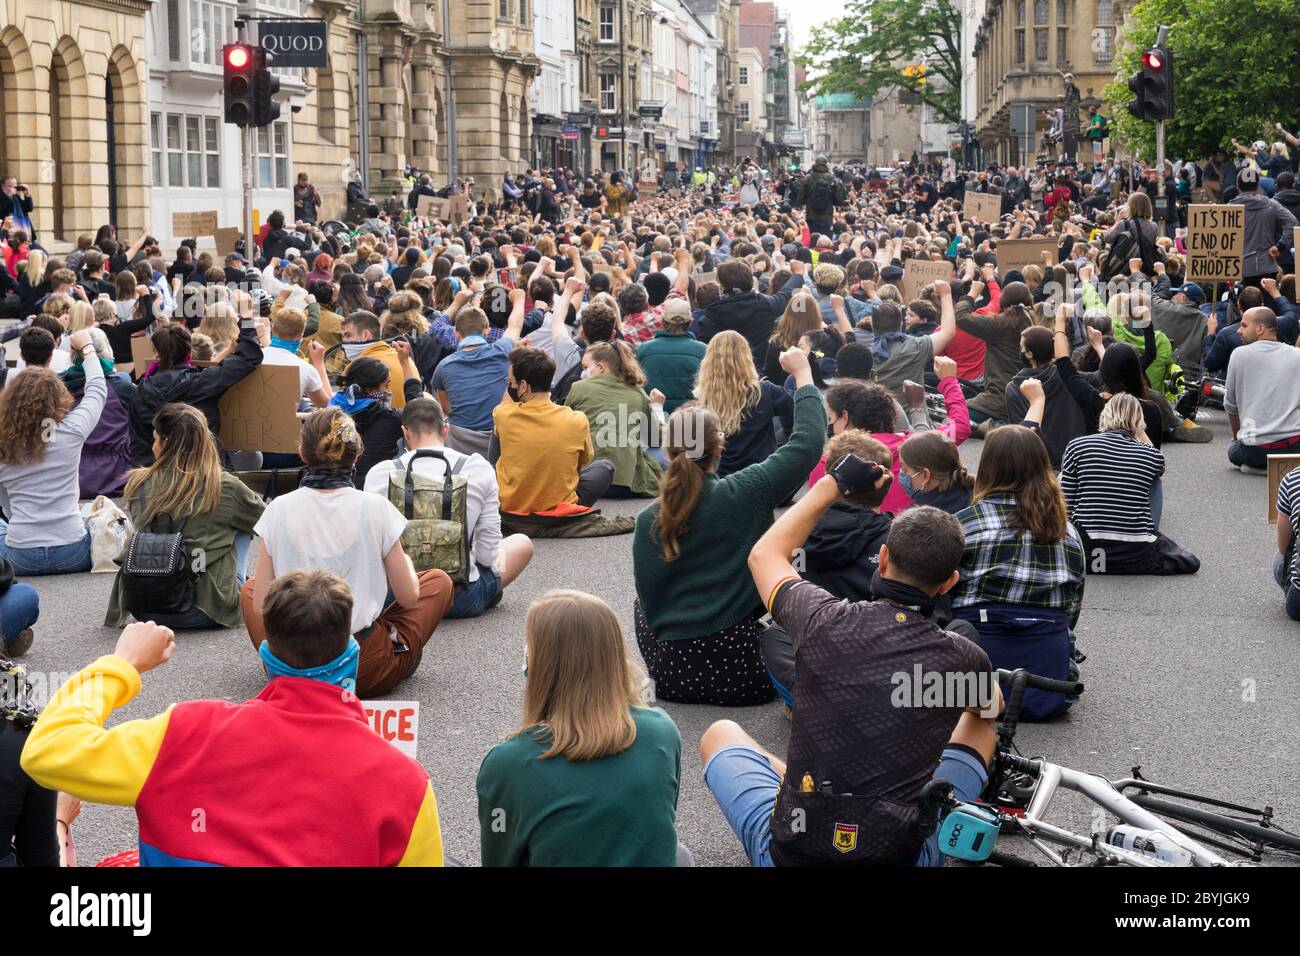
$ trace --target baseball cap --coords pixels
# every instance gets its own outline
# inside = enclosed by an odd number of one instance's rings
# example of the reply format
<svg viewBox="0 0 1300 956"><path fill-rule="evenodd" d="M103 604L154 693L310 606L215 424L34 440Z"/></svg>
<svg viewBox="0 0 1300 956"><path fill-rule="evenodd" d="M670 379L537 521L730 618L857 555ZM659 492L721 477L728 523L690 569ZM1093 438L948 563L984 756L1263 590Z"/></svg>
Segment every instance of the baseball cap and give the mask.
<svg viewBox="0 0 1300 956"><path fill-rule="evenodd" d="M1204 301L1204 291L1197 283L1188 282L1171 290L1172 294L1182 294L1195 301L1199 304Z"/></svg>
<svg viewBox="0 0 1300 956"><path fill-rule="evenodd" d="M300 251L296 248L290 247L285 250L285 258L291 260L297 259L300 255Z"/></svg>
<svg viewBox="0 0 1300 956"><path fill-rule="evenodd" d="M904 275L904 269L897 266L890 265L882 268L880 274L883 281L889 283L895 283L902 279Z"/></svg>

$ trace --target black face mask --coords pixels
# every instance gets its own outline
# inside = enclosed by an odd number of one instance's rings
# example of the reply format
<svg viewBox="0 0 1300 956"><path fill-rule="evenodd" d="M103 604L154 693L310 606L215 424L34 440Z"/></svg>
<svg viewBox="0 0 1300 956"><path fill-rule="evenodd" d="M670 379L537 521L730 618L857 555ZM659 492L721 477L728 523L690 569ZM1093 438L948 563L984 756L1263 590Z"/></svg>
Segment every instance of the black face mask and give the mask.
<svg viewBox="0 0 1300 956"><path fill-rule="evenodd" d="M1021 356L1023 361L1024 367L1033 367L1034 365L1033 357L1030 354L1021 352Z"/></svg>
<svg viewBox="0 0 1300 956"><path fill-rule="evenodd" d="M520 402L521 400L517 390L515 386L508 386L507 392L511 400L515 402Z"/></svg>
<svg viewBox="0 0 1300 956"><path fill-rule="evenodd" d="M827 423L827 439L835 437L834 426L834 422Z"/></svg>

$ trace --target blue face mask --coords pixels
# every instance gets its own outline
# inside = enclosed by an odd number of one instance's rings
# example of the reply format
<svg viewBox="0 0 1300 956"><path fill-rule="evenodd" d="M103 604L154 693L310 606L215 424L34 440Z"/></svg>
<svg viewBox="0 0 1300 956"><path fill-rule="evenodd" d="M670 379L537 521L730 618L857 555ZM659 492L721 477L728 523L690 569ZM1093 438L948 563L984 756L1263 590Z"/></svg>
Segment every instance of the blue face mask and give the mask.
<svg viewBox="0 0 1300 956"><path fill-rule="evenodd" d="M263 641L259 648L259 654L264 664L269 679L285 676L290 676L318 680L339 686L350 692L355 693L359 663L360 647L355 638L350 636L345 650L333 660L317 667L302 669L292 667L279 659L270 650L267 642Z"/></svg>
<svg viewBox="0 0 1300 956"><path fill-rule="evenodd" d="M272 347L283 349L292 353L296 353L300 348L302 340L284 340L272 336L270 343Z"/></svg>
<svg viewBox="0 0 1300 956"><path fill-rule="evenodd" d="M915 495L915 490L912 475L900 468L897 476L900 484L904 491L910 496Z"/></svg>

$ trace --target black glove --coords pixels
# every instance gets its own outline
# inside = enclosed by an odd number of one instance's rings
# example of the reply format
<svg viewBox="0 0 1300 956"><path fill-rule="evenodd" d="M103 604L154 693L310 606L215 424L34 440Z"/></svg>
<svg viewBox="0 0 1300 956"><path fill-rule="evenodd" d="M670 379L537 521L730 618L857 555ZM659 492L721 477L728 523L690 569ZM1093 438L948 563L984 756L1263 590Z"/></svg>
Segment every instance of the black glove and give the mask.
<svg viewBox="0 0 1300 956"><path fill-rule="evenodd" d="M875 488L878 481L889 473L875 462L866 460L850 453L828 469L828 474L834 478L842 494L846 496L866 492Z"/></svg>

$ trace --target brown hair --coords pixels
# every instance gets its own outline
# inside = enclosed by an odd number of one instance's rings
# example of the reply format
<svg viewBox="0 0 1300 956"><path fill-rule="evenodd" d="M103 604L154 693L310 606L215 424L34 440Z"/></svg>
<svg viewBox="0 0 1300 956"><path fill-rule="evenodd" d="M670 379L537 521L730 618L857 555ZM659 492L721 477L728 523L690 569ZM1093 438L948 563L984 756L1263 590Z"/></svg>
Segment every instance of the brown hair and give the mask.
<svg viewBox="0 0 1300 956"><path fill-rule="evenodd" d="M661 478L659 488L659 509L655 519L654 528L666 561L672 561L680 556L679 537L688 530L687 523L699 500L706 471L710 469L723 443L723 434L717 415L709 408L692 403L677 409L667 421L663 447L670 461Z"/></svg>
<svg viewBox="0 0 1300 956"><path fill-rule="evenodd" d="M162 452L149 467L133 469L128 475L124 495L130 501L150 479L154 479L141 511L132 515L138 526L147 526L158 514L166 514L174 520L193 514L214 513L220 503L222 479L220 455L204 415L195 407L181 403L167 403L153 415L152 427L161 440Z"/></svg>
<svg viewBox="0 0 1300 956"><path fill-rule="evenodd" d="M1052 468L1046 447L1036 431L1018 425L1006 425L993 430L985 441L974 485L973 504L995 494L1015 495L1016 503L1011 512L1009 525L1013 530L1030 534L1036 543L1056 543L1064 538L1068 528L1066 503Z"/></svg>
<svg viewBox="0 0 1300 956"><path fill-rule="evenodd" d="M646 383L646 376L636 359L634 351L624 341L594 343L587 348L585 355L590 357L592 362L598 362L605 365L613 376L632 388L639 389Z"/></svg>
<svg viewBox="0 0 1300 956"><path fill-rule="evenodd" d="M629 708L645 705L640 690L639 670L630 658L617 616L604 600L577 590L552 590L530 605L525 621L528 675L525 683L523 722L514 735L529 733L539 744L549 745L538 759L594 760L625 752L636 740L636 726Z"/></svg>
<svg viewBox="0 0 1300 956"><path fill-rule="evenodd" d="M769 340L772 343L786 349L796 346L804 335L820 331L825 327L818 302L811 292L801 289L791 297Z"/></svg>
<svg viewBox="0 0 1300 956"><path fill-rule="evenodd" d="M61 422L74 405L74 399L56 373L44 368L26 368L17 374L0 393L0 464L22 464L42 460L47 443L51 436L47 433L51 423Z"/></svg>
<svg viewBox="0 0 1300 956"><path fill-rule="evenodd" d="M892 467L892 455L887 446L863 430L849 429L830 439L826 447L825 461L828 468L833 467L850 454L879 465L887 471ZM865 508L876 509L882 504L892 485L892 478L879 488L872 488L866 492L846 496L847 501Z"/></svg>
<svg viewBox="0 0 1300 956"><path fill-rule="evenodd" d="M935 485L934 491L946 491L954 487L969 490L973 487L974 481L962 464L956 445L939 430L928 430L914 434L902 443L898 450L900 461L917 470L929 470Z"/></svg>
<svg viewBox="0 0 1300 956"><path fill-rule="evenodd" d="M345 580L325 570L295 570L276 577L269 585L263 600L262 616L268 647L277 658L291 667L305 669L323 665L339 657L347 646L350 634L353 601L350 589Z"/></svg>

